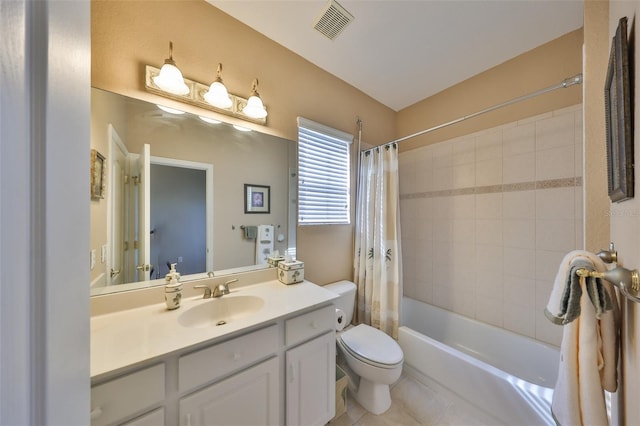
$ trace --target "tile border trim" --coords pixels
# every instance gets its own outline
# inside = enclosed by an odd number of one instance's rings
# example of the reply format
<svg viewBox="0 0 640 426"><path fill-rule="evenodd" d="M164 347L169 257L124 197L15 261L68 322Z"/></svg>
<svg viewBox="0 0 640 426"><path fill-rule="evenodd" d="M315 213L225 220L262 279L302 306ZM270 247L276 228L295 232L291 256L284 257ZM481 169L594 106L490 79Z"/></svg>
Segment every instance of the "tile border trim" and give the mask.
<svg viewBox="0 0 640 426"><path fill-rule="evenodd" d="M574 187L578 187L582 186L582 177L571 177L569 178L564 178L516 183L483 186L460 188L456 189L438 190L424 192L404 194L400 194L400 200L426 198L431 198L466 195L513 192L541 189L552 189Z"/></svg>

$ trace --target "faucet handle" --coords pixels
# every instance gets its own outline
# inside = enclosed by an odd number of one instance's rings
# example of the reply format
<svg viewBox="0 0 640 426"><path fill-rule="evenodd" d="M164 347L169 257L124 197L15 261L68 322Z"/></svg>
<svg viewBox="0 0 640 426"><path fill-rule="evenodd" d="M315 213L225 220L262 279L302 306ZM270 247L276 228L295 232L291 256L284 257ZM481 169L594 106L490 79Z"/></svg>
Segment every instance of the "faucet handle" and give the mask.
<svg viewBox="0 0 640 426"><path fill-rule="evenodd" d="M204 292L203 297L204 299L209 298L210 298L212 294L212 290L211 289L208 285L204 284L197 284L199 285L194 285L193 289L198 289L202 288L205 289Z"/></svg>

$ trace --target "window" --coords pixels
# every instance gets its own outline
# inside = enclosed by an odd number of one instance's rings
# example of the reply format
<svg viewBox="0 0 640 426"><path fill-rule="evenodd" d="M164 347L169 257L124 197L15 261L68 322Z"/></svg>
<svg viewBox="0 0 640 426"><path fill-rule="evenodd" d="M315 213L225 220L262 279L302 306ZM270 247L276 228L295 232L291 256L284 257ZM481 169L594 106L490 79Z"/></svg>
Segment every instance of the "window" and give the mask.
<svg viewBox="0 0 640 426"><path fill-rule="evenodd" d="M298 116L299 139L298 144L298 224L303 225L336 224L350 224L350 146L353 136Z"/></svg>

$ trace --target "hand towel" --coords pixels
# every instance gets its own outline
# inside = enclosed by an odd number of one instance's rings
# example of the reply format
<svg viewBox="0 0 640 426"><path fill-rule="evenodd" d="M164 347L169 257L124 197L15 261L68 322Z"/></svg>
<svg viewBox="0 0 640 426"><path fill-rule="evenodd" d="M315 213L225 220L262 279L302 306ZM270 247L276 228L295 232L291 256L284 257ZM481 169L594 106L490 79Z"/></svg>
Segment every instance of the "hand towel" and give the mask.
<svg viewBox="0 0 640 426"><path fill-rule="evenodd" d="M563 426L586 425L608 425L608 420L603 389L614 392L617 387L617 363L619 342L618 331L619 314L616 296L612 286L583 278L574 279L575 270L580 267L594 268L598 271L604 271L604 264L592 253L575 251L567 254L561 263L551 296L545 312L555 324L561 323L568 317L561 312L566 305L565 314L575 315L575 310L572 306L578 297L579 312L575 317L564 325L557 382L554 389L552 404L552 414L557 424ZM570 287L568 296L565 287Z"/></svg>
<svg viewBox="0 0 640 426"><path fill-rule="evenodd" d="M246 226L244 227L245 239L256 239L257 237L257 226Z"/></svg>
<svg viewBox="0 0 640 426"><path fill-rule="evenodd" d="M587 292L596 309L598 319L603 312L611 309L612 305L608 293L602 290L609 285L604 283L599 279L591 277L585 279L577 276L576 271L580 269L603 272L606 268L602 260L592 253L585 251L576 250L568 253L561 262L548 303L544 311L547 318L554 323L560 325L568 324L580 315L581 307L580 303L582 292L581 281L585 281Z"/></svg>

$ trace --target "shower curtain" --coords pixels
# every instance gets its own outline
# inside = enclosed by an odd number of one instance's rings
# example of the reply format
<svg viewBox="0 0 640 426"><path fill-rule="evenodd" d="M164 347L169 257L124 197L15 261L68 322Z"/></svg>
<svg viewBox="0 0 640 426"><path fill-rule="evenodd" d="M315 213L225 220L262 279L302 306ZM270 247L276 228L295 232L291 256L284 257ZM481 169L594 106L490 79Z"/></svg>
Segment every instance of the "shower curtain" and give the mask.
<svg viewBox="0 0 640 426"><path fill-rule="evenodd" d="M397 145L394 143L360 153L361 159L357 198L354 267L354 281L357 286L356 322L372 325L396 339L399 323L399 301L402 293L401 280L401 259L399 203L398 160Z"/></svg>

